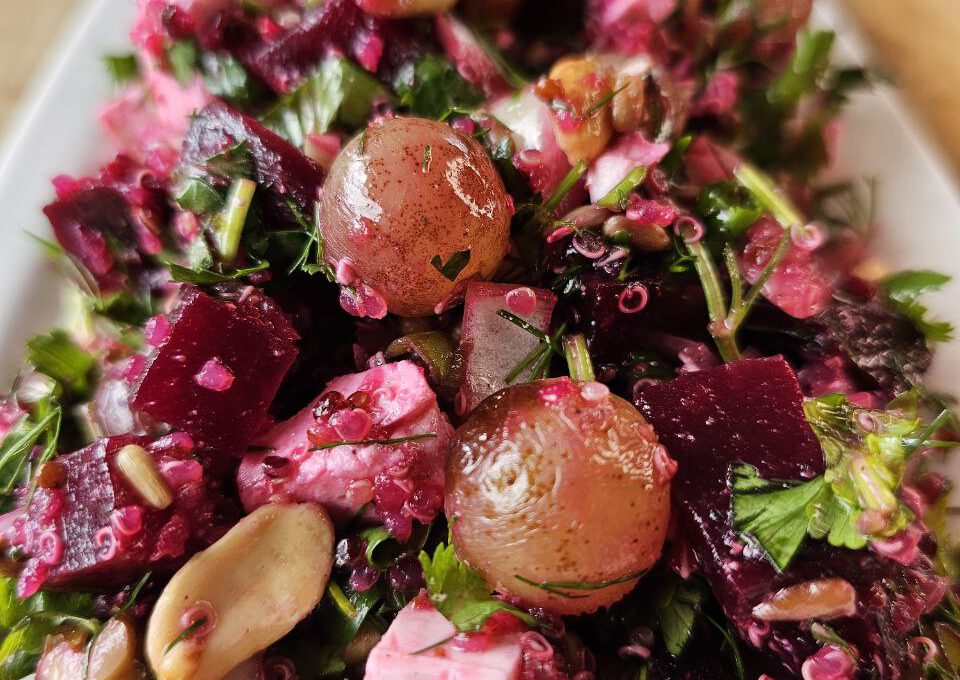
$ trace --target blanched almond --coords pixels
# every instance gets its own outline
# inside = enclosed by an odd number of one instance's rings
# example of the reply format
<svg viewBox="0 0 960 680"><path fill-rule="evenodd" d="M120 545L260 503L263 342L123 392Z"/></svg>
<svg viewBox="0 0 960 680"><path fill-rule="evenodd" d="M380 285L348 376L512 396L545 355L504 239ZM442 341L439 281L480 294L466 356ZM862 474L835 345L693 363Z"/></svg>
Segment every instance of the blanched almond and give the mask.
<svg viewBox="0 0 960 680"><path fill-rule="evenodd" d="M823 621L845 616L850 616L856 613L856 591L850 583L840 577L807 581L790 586L779 591L753 609L753 617L763 621L799 621L816 619Z"/></svg>
<svg viewBox="0 0 960 680"><path fill-rule="evenodd" d="M87 680L132 680L138 677L136 662L137 641L136 634L131 625L122 619L113 618L106 623L91 645L88 664Z"/></svg>
<svg viewBox="0 0 960 680"><path fill-rule="evenodd" d="M284 636L317 605L325 589L332 565L334 534L329 518L321 507L313 504L265 505L244 518L211 547L195 556L174 575L157 602L149 622L146 641L147 658L158 680L219 680L239 664Z"/></svg>
<svg viewBox="0 0 960 680"><path fill-rule="evenodd" d="M82 645L78 647L60 636L53 638L48 638L45 649L36 667L36 680L76 680L83 677L83 670L86 658L85 651Z"/></svg>
<svg viewBox="0 0 960 680"><path fill-rule="evenodd" d="M553 127L557 142L572 165L582 161L589 163L605 149L613 133L611 120L610 103L604 104L604 99L612 93L609 70L598 60L585 56L564 58L555 63L549 74L549 80L559 86L562 100L570 106L567 123L560 122L555 115Z"/></svg>

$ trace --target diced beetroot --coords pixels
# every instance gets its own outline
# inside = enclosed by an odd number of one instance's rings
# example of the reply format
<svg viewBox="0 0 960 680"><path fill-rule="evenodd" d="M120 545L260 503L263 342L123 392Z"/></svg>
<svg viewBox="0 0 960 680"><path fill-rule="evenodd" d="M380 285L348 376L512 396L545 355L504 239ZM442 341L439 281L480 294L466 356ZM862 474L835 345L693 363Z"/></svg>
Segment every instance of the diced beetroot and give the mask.
<svg viewBox="0 0 960 680"><path fill-rule="evenodd" d="M506 376L541 342L534 335L498 315L499 310L509 311L524 319L541 331L548 332L556 297L548 290L507 284L470 282L467 287L460 345L460 351L463 358L463 381L456 403L459 413L467 413L475 408L483 399L507 386ZM527 368L513 382L522 382L529 378L530 372Z"/></svg>
<svg viewBox="0 0 960 680"><path fill-rule="evenodd" d="M203 168L207 159L243 141L253 159L256 179L270 194L279 214L289 214L283 200L288 197L298 204L308 215L318 197L318 192L323 180L323 171L317 164L287 142L252 118L220 101L215 101L193 118L183 148L182 164Z"/></svg>
<svg viewBox="0 0 960 680"><path fill-rule="evenodd" d="M585 275L581 280L580 295L571 304L577 315L575 327L586 334L592 353L602 362L618 362L633 348L639 345L660 345L659 336L665 333L710 342L706 334L706 310L701 287L699 282L672 277L667 279L660 272L642 273L635 280L623 281L598 273ZM639 312L625 313L621 308L621 297L629 287L638 284L643 285L648 295L648 303Z"/></svg>
<svg viewBox="0 0 960 680"><path fill-rule="evenodd" d="M378 366L364 372L335 378L327 385L320 397L299 413L256 439L257 449L245 456L238 473L238 485L244 506L249 510L274 500L309 501L323 504L335 521L347 521L372 500L380 519L398 538L408 537L414 519L429 523L442 505L445 458L453 431L419 367L407 360ZM355 444L313 449L334 443L406 438L419 435L435 436L396 444Z"/></svg>
<svg viewBox="0 0 960 680"><path fill-rule="evenodd" d="M92 588L102 589L124 585L149 570L165 570L175 567L193 552L206 546L219 536L214 504L199 463L191 456L193 444L189 436L177 432L152 442L144 437L124 436L101 439L82 450L56 458L52 463L63 472L63 483L55 488L38 487L27 511L18 518L8 536L13 546L25 555L18 581L18 595L28 597L40 587L57 589ZM120 449L129 444L145 446L173 493L174 501L167 509L158 510L145 502L116 467L115 458ZM192 474L183 474L186 468L191 468Z"/></svg>
<svg viewBox="0 0 960 680"><path fill-rule="evenodd" d="M132 405L158 421L168 423L187 432L196 439L198 448L225 455L241 455L261 426L283 378L297 356L296 343L298 336L284 314L274 302L256 290L235 302L216 299L192 287L186 288L170 318L167 336L150 353L146 366L133 388ZM211 387L207 381L211 361L233 376L227 387L221 380Z"/></svg>
<svg viewBox="0 0 960 680"><path fill-rule="evenodd" d="M776 623L768 627L751 618L753 608L783 587L827 576L846 579L857 590L857 615L833 620L830 624L862 653L866 668L876 655L888 667L898 667L902 660L891 656L901 645L890 644L892 637L910 630L937 592L938 578L925 566L906 567L869 551L852 551L834 548L825 542L809 540L786 573L779 573L756 547L744 543L732 526L729 515L730 493L727 483L729 465L739 461L755 466L765 479L810 479L824 470L822 448L803 416L801 388L791 368L781 357L739 361L644 388L636 403L680 467L672 491L678 515L678 536L693 557L726 612L746 639L777 654L797 674L805 658L816 651L815 643L798 623Z"/></svg>
<svg viewBox="0 0 960 680"><path fill-rule="evenodd" d="M791 243L781 263L764 287L762 293L768 300L795 318L806 319L825 310L834 292L831 284L821 272L810 251L795 243ZM755 282L777 248L783 233L782 227L771 218L764 216L747 232L747 242L740 260L744 278L751 284Z"/></svg>
<svg viewBox="0 0 960 680"><path fill-rule="evenodd" d="M721 116L730 113L734 108L737 102L740 85L740 76L733 70L722 70L715 73L707 83L694 105L694 115L700 115Z"/></svg>
<svg viewBox="0 0 960 680"><path fill-rule="evenodd" d="M454 626L424 598L418 598L402 609L368 657L365 672L365 680L417 680L423 678L442 678L446 680L516 680L520 677L521 659L521 632L509 632L501 634L479 649L471 649L456 639Z"/></svg>
<svg viewBox="0 0 960 680"><path fill-rule="evenodd" d="M670 151L670 144L649 142L643 136L642 132L635 132L621 137L597 158L592 163L587 174L586 185L589 191L591 202L596 203L607 195L621 181L625 179L630 172L639 167L650 167L655 165Z"/></svg>
<svg viewBox="0 0 960 680"><path fill-rule="evenodd" d="M508 93L512 89L504 77L498 65L483 47L469 28L462 22L451 14L439 14L434 17L438 40L447 56L457 69L458 73L467 81L480 87L488 97L494 97Z"/></svg>
<svg viewBox="0 0 960 680"><path fill-rule="evenodd" d="M278 92L289 92L305 77L332 51L345 53L372 72L395 69L401 62L408 61L430 44L429 21L385 19L366 14L354 0L330 0L317 9L307 13L303 19L275 39L256 48L237 55L245 65ZM376 54L371 54L370 47L374 44L379 46Z"/></svg>

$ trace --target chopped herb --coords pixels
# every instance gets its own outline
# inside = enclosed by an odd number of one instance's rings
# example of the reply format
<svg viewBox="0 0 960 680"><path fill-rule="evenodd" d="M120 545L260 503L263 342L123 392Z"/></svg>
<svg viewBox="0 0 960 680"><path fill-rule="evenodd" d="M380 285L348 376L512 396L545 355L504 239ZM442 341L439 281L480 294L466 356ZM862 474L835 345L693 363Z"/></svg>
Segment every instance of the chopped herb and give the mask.
<svg viewBox="0 0 960 680"><path fill-rule="evenodd" d="M200 64L204 85L210 93L237 106L249 106L259 98L261 89L239 61L226 52L214 52L204 51L200 57Z"/></svg>
<svg viewBox="0 0 960 680"><path fill-rule="evenodd" d="M587 164L583 161L579 161L564 177L553 192L542 205L542 209L547 212L551 212L556 209L569 192L583 176L586 172L588 168Z"/></svg>
<svg viewBox="0 0 960 680"><path fill-rule="evenodd" d="M572 594L566 591L591 591L604 589L612 586L630 582L638 579L645 574L647 570L627 574L623 576L611 579L594 582L584 581L549 581L541 582L533 580L518 574L513 575L517 580L523 583L540 589L552 594L569 599L581 599L589 596L587 595Z"/></svg>
<svg viewBox="0 0 960 680"><path fill-rule="evenodd" d="M736 636L732 630L729 621L726 625L722 625L708 615L704 618L720 633L724 640L725 646L729 649L738 680L746 680L746 675L743 658L738 645Z"/></svg>
<svg viewBox="0 0 960 680"><path fill-rule="evenodd" d="M164 649L164 654L169 653L173 648L186 639L206 624L208 619L205 616L198 619L192 623L173 639Z"/></svg>
<svg viewBox="0 0 960 680"><path fill-rule="evenodd" d="M937 272L926 270L908 270L891 275L881 282L881 287L892 307L898 312L911 320L929 341L942 342L951 340L954 329L951 324L945 321L932 321L927 318L928 309L918 300L923 294L938 290L950 281L951 277Z"/></svg>
<svg viewBox="0 0 960 680"><path fill-rule="evenodd" d="M12 429L8 432L0 445L0 479L3 483L2 491L3 495L9 495L20 480L22 471L30 454L42 435L55 425L61 416L60 407L55 406L35 421L29 417L22 420Z"/></svg>
<svg viewBox="0 0 960 680"><path fill-rule="evenodd" d="M617 95L628 87L628 85L623 85L622 87L610 92L593 105L587 109L581 114L580 118L585 119L594 115L609 104Z"/></svg>
<svg viewBox="0 0 960 680"><path fill-rule="evenodd" d="M432 159L432 149L430 144L424 146L423 155L421 166L421 172L426 175L429 171Z"/></svg>
<svg viewBox="0 0 960 680"><path fill-rule="evenodd" d="M393 83L394 89L398 96L400 105L416 115L437 119L447 116L451 110L471 109L482 103L483 97L472 85L462 78L453 66L445 58L429 54L414 63L409 63L401 68Z"/></svg>
<svg viewBox="0 0 960 680"><path fill-rule="evenodd" d="M263 115L262 122L296 146L303 147L308 135L325 133L335 124L339 124L351 130L355 130L365 125L376 102L391 100L389 92L377 79L348 60L338 57L331 57L322 62L317 72L301 83L296 90L281 99Z"/></svg>
<svg viewBox="0 0 960 680"><path fill-rule="evenodd" d="M167 50L166 56L170 71L181 85L187 85L192 81L197 70L200 54L197 44L191 40L181 40L173 43Z"/></svg>
<svg viewBox="0 0 960 680"><path fill-rule="evenodd" d="M221 268L221 272L210 269L192 269L172 263L167 263L172 281L190 283L201 285L208 285L236 280L257 272L263 271L269 268L269 262L262 261L248 267L235 269L229 268Z"/></svg>
<svg viewBox="0 0 960 680"><path fill-rule="evenodd" d="M231 181L239 177L248 178L253 177L254 167L254 160L246 141L241 141L207 158L203 164L205 171L214 177Z"/></svg>
<svg viewBox="0 0 960 680"><path fill-rule="evenodd" d="M410 442L421 441L435 438L439 435L435 433L426 433L390 439L349 440L335 441L312 447L308 450L313 451L325 450L341 446L395 445Z"/></svg>
<svg viewBox="0 0 960 680"><path fill-rule="evenodd" d="M213 213L222 208L224 200L220 193L209 183L199 178L191 177L184 182L178 195L175 200L184 210L199 214Z"/></svg>
<svg viewBox="0 0 960 680"><path fill-rule="evenodd" d="M111 79L115 84L120 85L137 78L139 75L139 66L135 54L129 52L128 54L106 55L104 61L107 72Z"/></svg>
<svg viewBox="0 0 960 680"><path fill-rule="evenodd" d="M470 261L471 257L471 250L469 249L457 252L450 256L446 263L443 263L440 254L435 255L430 261L430 264L443 276L450 281L455 281L462 271Z"/></svg>
<svg viewBox="0 0 960 680"><path fill-rule="evenodd" d="M432 557L423 550L419 556L431 601L438 610L461 632L478 631L490 616L500 611L508 612L531 626L537 624L533 617L517 608L491 596L491 592L480 573L458 559L452 545L439 544Z"/></svg>
<svg viewBox="0 0 960 680"><path fill-rule="evenodd" d="M514 324L543 342L548 342L550 338L547 334L521 317L505 309L500 309L496 312L499 316Z"/></svg>
<svg viewBox="0 0 960 680"><path fill-rule="evenodd" d="M596 203L603 207L623 209L625 207L629 194L643 183L647 175L647 169L644 165L634 169L629 173L609 192Z"/></svg>
<svg viewBox="0 0 960 680"><path fill-rule="evenodd" d="M452 640L456 637L456 634L453 634L415 651L410 653L412 655L418 655L439 647Z"/></svg>
<svg viewBox="0 0 960 680"><path fill-rule="evenodd" d="M779 570L786 570L808 532L809 524L807 508L824 491L824 478L820 476L805 483L776 482L763 480L754 467L740 463L734 467L731 473L731 486L733 493L731 504L734 526L740 531L749 534L764 549Z"/></svg>
<svg viewBox="0 0 960 680"><path fill-rule="evenodd" d="M92 355L76 345L67 333L61 330L55 330L46 334L37 336L27 342L28 359L39 372L55 380L70 394L81 398L88 394L90 387L90 375L96 364L96 360Z"/></svg>
<svg viewBox="0 0 960 680"><path fill-rule="evenodd" d="M120 618L131 610L135 605L140 592L152 576L152 572L148 571L140 579L131 590L129 594L113 616L116 618Z"/></svg>
<svg viewBox="0 0 960 680"><path fill-rule="evenodd" d="M723 242L733 243L762 216L763 209L750 192L735 182L723 182L703 187L697 199L697 212L703 216L709 228L708 234L720 236Z"/></svg>
<svg viewBox="0 0 960 680"><path fill-rule="evenodd" d="M656 613L665 647L670 654L675 657L680 655L690 638L704 598L704 589L697 581L684 581L674 577L661 591L656 604Z"/></svg>

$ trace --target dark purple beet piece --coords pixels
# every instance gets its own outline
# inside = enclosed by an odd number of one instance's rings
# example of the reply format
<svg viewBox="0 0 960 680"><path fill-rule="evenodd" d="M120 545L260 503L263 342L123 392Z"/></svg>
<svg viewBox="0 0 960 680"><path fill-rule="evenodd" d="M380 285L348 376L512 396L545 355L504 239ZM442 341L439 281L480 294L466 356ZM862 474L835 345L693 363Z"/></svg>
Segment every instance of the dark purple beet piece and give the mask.
<svg viewBox="0 0 960 680"><path fill-rule="evenodd" d="M61 175L54 180L58 199L45 207L44 211L52 226L55 237L67 253L93 277L102 293L109 293L132 285L131 276L139 275L148 264L148 259L162 249L160 229L165 222L168 211L164 190L154 176L128 157L121 155L101 169L98 176L75 179Z"/></svg>
<svg viewBox="0 0 960 680"><path fill-rule="evenodd" d="M704 341L709 340L704 331L707 319L702 287L698 282L677 277L667 279L662 272L651 272L625 282L601 273L593 273L582 276L579 296L569 303L575 313L575 327L586 334L592 354L601 361L618 361L639 344L657 345L655 334L671 334ZM628 314L621 311L618 305L619 297L628 287L638 283L645 287L649 296L647 305L639 312Z"/></svg>
<svg viewBox="0 0 960 680"><path fill-rule="evenodd" d="M431 22L378 18L363 12L353 0L329 0L318 9L307 14L302 21L287 30L284 34L253 52L237 55L252 71L278 92L288 92L313 71L332 50L345 53L369 71L390 77L400 64L413 58L429 46Z"/></svg>
<svg viewBox="0 0 960 680"><path fill-rule="evenodd" d="M241 455L261 425L284 376L297 356L296 343L298 336L284 314L274 302L257 290L235 302L216 299L194 288L185 288L178 305L170 316L168 334L151 353L144 370L133 389L132 405L158 420L190 433L200 449L228 455Z"/></svg>
<svg viewBox="0 0 960 680"><path fill-rule="evenodd" d="M205 481L202 467L191 455L193 445L190 437L182 433L176 433L155 441L142 437L124 436L101 439L82 450L56 458L53 463L62 473L63 483L55 488L38 487L27 512L15 522L11 544L25 555L18 583L18 593L24 598L42 587L50 589L92 588L101 589L123 586L149 570L171 570L197 550L205 547L218 538L224 528L217 520L213 498ZM174 502L160 511L145 503L114 464L117 453L129 443L145 447L173 493Z"/></svg>
<svg viewBox="0 0 960 680"><path fill-rule="evenodd" d="M758 549L741 541L729 518L730 493L727 483L729 466L738 460L755 466L763 477L803 480L824 472L821 446L806 422L802 409L802 392L793 371L781 357L739 361L646 387L638 396L637 404L679 466L672 490L679 521L678 536L726 612L744 636L749 639L752 608L782 587L816 578L835 576L848 580L858 593L858 615L830 622L850 642L859 647L865 668L875 663L874 654L889 667L899 666L904 649L897 638L912 627L940 585L937 578L924 566L905 567L871 552L835 549L824 542L809 540L786 573L779 573ZM794 673L816 646L806 629L795 623L778 624L760 638Z"/></svg>
<svg viewBox="0 0 960 680"><path fill-rule="evenodd" d="M289 197L309 215L323 180L323 173L320 167L287 142L252 118L220 101L215 101L204 108L193 118L183 146L182 165L203 168L210 158L244 141L253 159L256 180L270 192L277 207L285 213L284 198Z"/></svg>

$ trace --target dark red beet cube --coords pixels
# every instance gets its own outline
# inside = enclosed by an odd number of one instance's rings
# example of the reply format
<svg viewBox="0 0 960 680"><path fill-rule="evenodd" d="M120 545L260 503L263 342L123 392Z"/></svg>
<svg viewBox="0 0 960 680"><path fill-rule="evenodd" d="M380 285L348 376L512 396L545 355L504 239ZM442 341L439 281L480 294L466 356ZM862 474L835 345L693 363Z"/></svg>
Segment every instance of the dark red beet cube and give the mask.
<svg viewBox="0 0 960 680"><path fill-rule="evenodd" d="M54 488L38 487L26 513L16 520L10 542L26 556L18 583L18 593L22 598L31 595L41 586L48 589L107 589L127 584L149 570L169 570L182 563L189 555L216 540L224 529L217 520L215 504L201 466L192 456L193 444L188 435L176 433L154 441L144 437L124 436L101 439L82 450L56 458L53 463L62 471L62 484ZM116 454L129 443L145 447L173 494L173 503L165 509L157 510L143 499L116 466Z"/></svg>
<svg viewBox="0 0 960 680"><path fill-rule="evenodd" d="M203 452L224 455L241 455L264 422L269 407L285 375L297 356L296 343L298 336L285 315L272 300L257 289L236 301L216 299L190 286L185 289L169 320L169 331L149 355L145 369L133 387L131 404L158 421L167 423L190 434Z"/></svg>
<svg viewBox="0 0 960 680"><path fill-rule="evenodd" d="M646 387L638 396L637 405L679 465L673 485L674 505L678 512L677 538L705 577L725 611L745 638L759 640L797 674L802 663L817 647L806 629L795 623L777 624L761 635L754 629L753 608L779 589L808 580L835 576L846 579L858 591L857 615L831 621L831 625L860 650L864 669L875 663L874 654L889 668L900 666L905 649L898 637L914 626L919 615L942 595L942 584L924 563L906 567L869 551L849 551L808 539L790 568L781 574L758 548L743 541L731 524L728 473L731 463L742 462L755 466L764 478L806 480L824 472L822 448L803 416L801 389L791 368L781 357L739 361Z"/></svg>
<svg viewBox="0 0 960 680"><path fill-rule="evenodd" d="M432 22L423 20L400 20L375 17L364 12L354 0L328 0L319 8L307 14L303 20L286 30L284 34L253 51L246 50L237 55L253 72L278 92L288 92L314 71L321 61L332 51L346 54L368 71L388 76L404 61L409 61L432 45Z"/></svg>
<svg viewBox="0 0 960 680"><path fill-rule="evenodd" d="M255 180L270 193L275 213L281 217L289 214L285 199L291 199L310 215L323 179L323 173L320 167L296 148L252 118L220 101L215 101L204 108L193 118L183 146L182 164L202 169L210 158L242 142L246 142L246 148L253 158Z"/></svg>

